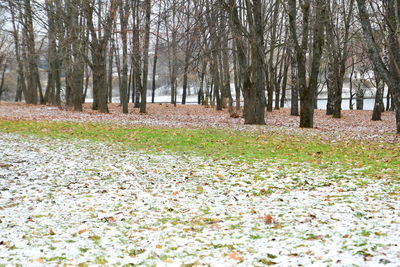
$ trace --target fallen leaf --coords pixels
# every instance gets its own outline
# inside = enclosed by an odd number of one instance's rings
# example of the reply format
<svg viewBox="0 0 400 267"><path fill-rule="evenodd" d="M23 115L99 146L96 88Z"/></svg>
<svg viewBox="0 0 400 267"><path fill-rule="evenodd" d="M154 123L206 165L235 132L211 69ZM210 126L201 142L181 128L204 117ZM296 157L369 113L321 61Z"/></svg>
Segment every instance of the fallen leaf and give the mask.
<svg viewBox="0 0 400 267"><path fill-rule="evenodd" d="M105 217L101 220L108 222L109 223L115 223L116 221L115 217L111 216L109 217Z"/></svg>
<svg viewBox="0 0 400 267"><path fill-rule="evenodd" d="M49 234L52 235L56 235L56 234L52 228L49 229Z"/></svg>
<svg viewBox="0 0 400 267"><path fill-rule="evenodd" d="M83 229L77 232L80 234L82 234L89 231L89 229Z"/></svg>
<svg viewBox="0 0 400 267"><path fill-rule="evenodd" d="M265 215L263 218L264 222L267 224L271 224L276 223L276 220L270 215Z"/></svg>
<svg viewBox="0 0 400 267"><path fill-rule="evenodd" d="M31 262L35 262L42 263L44 262L42 258L37 258L39 259L32 259Z"/></svg>
<svg viewBox="0 0 400 267"><path fill-rule="evenodd" d="M221 226L220 226L216 223L211 225L211 229L216 230L220 230L221 228Z"/></svg>
<svg viewBox="0 0 400 267"><path fill-rule="evenodd" d="M89 239L96 241L96 240L100 240L101 238L102 237L95 235L91 235L93 236L89 236Z"/></svg>
<svg viewBox="0 0 400 267"><path fill-rule="evenodd" d="M0 245L2 245L8 247L10 243L7 241L0 241Z"/></svg>
<svg viewBox="0 0 400 267"><path fill-rule="evenodd" d="M282 227L280 223L275 222L273 228L276 229L281 229Z"/></svg>
<svg viewBox="0 0 400 267"><path fill-rule="evenodd" d="M240 261L244 261L244 259L241 255L240 256L238 252L232 252L228 254L228 257L231 259L236 260L242 262Z"/></svg>

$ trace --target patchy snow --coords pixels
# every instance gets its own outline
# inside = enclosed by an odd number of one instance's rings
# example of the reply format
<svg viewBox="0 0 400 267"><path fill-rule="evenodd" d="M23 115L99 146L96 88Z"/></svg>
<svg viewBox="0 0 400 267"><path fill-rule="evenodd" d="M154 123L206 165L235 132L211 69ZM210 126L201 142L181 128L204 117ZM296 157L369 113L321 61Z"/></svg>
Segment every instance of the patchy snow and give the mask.
<svg viewBox="0 0 400 267"><path fill-rule="evenodd" d="M21 265L64 264L136 264L166 266L195 265L228 266L238 264L242 266L278 264L283 265L377 265L398 266L400 262L400 222L399 181L365 180L354 170L348 173L336 168L315 169L305 164L295 165L280 161L248 163L206 159L192 156L161 153L153 154L125 149L120 146L79 140L54 140L0 133L0 264Z"/></svg>

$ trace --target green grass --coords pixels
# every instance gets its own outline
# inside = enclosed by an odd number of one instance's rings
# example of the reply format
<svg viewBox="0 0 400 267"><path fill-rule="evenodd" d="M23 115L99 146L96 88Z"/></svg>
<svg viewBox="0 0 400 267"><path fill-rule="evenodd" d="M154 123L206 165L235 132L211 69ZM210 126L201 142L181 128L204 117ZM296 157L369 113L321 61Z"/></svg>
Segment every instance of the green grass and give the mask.
<svg viewBox="0 0 400 267"><path fill-rule="evenodd" d="M397 179L400 172L400 146L396 144L382 143L370 141L364 141L338 142L332 143L317 136L309 137L288 135L284 133L272 134L228 130L210 129L164 128L136 127L126 127L109 124L90 123L54 122L17 121L0 120L0 132L30 135L41 137L67 139L84 139L121 145L129 149L136 149L156 153L160 151L166 151L172 153L186 153L218 159L238 160L251 162L257 160L278 160L282 159L294 164L306 162L321 168L339 168L346 170L357 168L362 168L365 175L378 178L384 174Z"/></svg>

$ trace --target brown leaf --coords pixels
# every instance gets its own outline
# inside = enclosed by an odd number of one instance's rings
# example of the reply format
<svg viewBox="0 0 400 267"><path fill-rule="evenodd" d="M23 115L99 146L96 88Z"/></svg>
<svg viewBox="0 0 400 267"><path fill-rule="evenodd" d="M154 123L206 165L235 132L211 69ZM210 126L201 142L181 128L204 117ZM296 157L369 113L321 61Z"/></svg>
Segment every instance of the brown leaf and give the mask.
<svg viewBox="0 0 400 267"><path fill-rule="evenodd" d="M220 227L219 224L216 223L211 225L211 229L216 230L220 230L221 229L221 225Z"/></svg>
<svg viewBox="0 0 400 267"><path fill-rule="evenodd" d="M56 235L56 234L52 228L49 229L49 234L52 235Z"/></svg>
<svg viewBox="0 0 400 267"><path fill-rule="evenodd" d="M0 241L0 245L2 245L6 247L8 247L10 243L7 241Z"/></svg>
<svg viewBox="0 0 400 267"><path fill-rule="evenodd" d="M115 217L111 216L109 217L105 217L101 220L108 222L109 223L115 223L116 221Z"/></svg>
<svg viewBox="0 0 400 267"><path fill-rule="evenodd" d="M236 260L241 262L245 260L244 259L238 252L232 252L228 254L228 257L231 259Z"/></svg>
<svg viewBox="0 0 400 267"><path fill-rule="evenodd" d="M270 215L265 215L263 218L264 222L267 224L271 224L276 223L276 220Z"/></svg>
<svg viewBox="0 0 400 267"><path fill-rule="evenodd" d="M89 229L83 229L77 232L80 234L82 234L89 231Z"/></svg>
<svg viewBox="0 0 400 267"><path fill-rule="evenodd" d="M37 258L39 259L32 259L31 262L35 262L42 263L44 262L42 258Z"/></svg>
<svg viewBox="0 0 400 267"><path fill-rule="evenodd" d="M276 229L281 229L282 227L280 223L276 222L275 221L273 228Z"/></svg>
<svg viewBox="0 0 400 267"><path fill-rule="evenodd" d="M96 241L94 240L100 240L101 238L102 237L95 235L91 235L93 236L89 236L89 239Z"/></svg>

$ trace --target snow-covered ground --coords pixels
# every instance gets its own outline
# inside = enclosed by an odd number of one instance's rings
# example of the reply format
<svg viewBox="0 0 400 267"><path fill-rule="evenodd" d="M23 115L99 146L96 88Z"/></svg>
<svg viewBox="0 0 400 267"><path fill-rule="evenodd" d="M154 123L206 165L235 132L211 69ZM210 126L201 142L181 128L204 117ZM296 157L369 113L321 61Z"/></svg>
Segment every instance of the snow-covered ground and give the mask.
<svg viewBox="0 0 400 267"><path fill-rule="evenodd" d="M165 266L198 265L224 266L237 265L245 266L282 265L370 265L400 266L400 224L399 181L369 180L359 176L357 168L348 173L336 168L314 169L305 163L297 165L276 161L245 163L155 152L132 151L115 145L78 140L74 141L43 139L0 133L0 265L22 266L69 264L83 266L97 264L114 265L133 264Z"/></svg>

